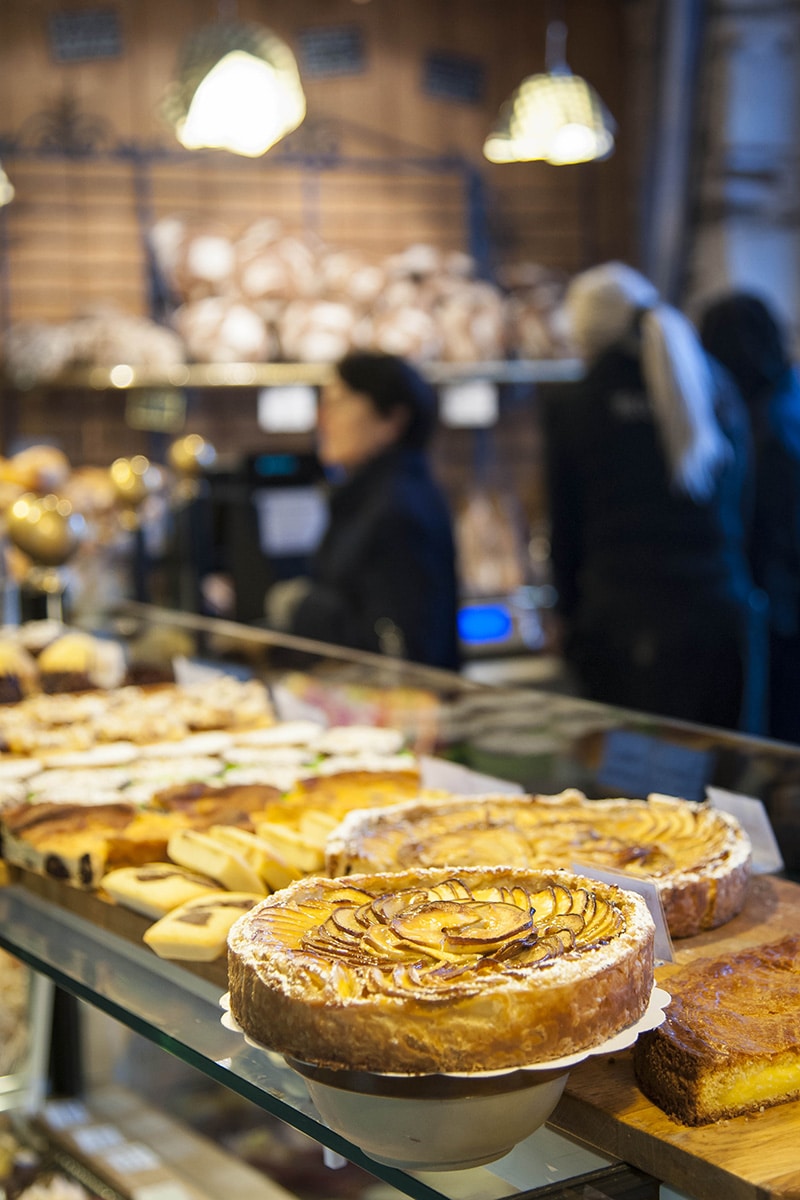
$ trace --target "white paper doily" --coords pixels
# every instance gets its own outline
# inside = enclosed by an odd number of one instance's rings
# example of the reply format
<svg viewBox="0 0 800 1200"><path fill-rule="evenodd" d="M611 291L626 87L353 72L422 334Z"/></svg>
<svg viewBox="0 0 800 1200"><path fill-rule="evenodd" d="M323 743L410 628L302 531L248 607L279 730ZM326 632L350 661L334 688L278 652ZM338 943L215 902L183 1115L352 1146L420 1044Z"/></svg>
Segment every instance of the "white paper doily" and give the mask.
<svg viewBox="0 0 800 1200"><path fill-rule="evenodd" d="M529 1064L522 1064L496 1071L484 1072L443 1072L439 1073L456 1078L487 1078L519 1071L556 1070L568 1069L590 1057L617 1053L633 1045L640 1034L658 1027L664 1020L664 1011L671 998L668 992L654 984L646 1011L638 1021L622 1030L603 1042L570 1055ZM225 992L219 1002L222 1009L221 1024L228 1030L241 1034L247 1044L266 1054L274 1061L285 1064L284 1056L251 1039L241 1028L231 1013L229 993Z"/></svg>

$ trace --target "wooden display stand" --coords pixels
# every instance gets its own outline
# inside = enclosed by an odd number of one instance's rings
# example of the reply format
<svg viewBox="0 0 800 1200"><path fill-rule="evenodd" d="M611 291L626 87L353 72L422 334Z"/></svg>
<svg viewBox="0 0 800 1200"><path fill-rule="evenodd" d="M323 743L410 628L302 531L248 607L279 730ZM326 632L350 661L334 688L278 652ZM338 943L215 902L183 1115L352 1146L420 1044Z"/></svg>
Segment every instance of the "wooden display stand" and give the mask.
<svg viewBox="0 0 800 1200"><path fill-rule="evenodd" d="M644 1096L635 1083L631 1050L608 1058L591 1058L570 1072L563 1097L549 1122L552 1126L653 1175L698 1200L763 1200L767 1197L800 1197L800 1101L786 1103L758 1112L700 1127L687 1127L671 1119ZM758 876L753 879L745 909L725 926L675 943L675 962L657 969L657 978L667 990L673 971L698 959L736 953L747 947L774 941L800 929L800 885L771 876Z"/></svg>

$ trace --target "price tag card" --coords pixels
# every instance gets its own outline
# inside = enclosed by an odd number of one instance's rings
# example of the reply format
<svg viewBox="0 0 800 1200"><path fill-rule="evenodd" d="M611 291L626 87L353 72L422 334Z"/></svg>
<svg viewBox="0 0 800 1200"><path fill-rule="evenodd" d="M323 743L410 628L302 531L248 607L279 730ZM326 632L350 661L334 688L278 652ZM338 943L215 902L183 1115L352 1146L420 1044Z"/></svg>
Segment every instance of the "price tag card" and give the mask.
<svg viewBox="0 0 800 1200"><path fill-rule="evenodd" d="M613 729L605 734L602 759L597 778L603 787L636 797L646 797L651 791L695 801L703 800L705 786L713 768L713 753L678 745L653 736L625 730Z"/></svg>
<svg viewBox="0 0 800 1200"><path fill-rule="evenodd" d="M347 1165L347 1160L341 1155L327 1147L323 1145L323 1157L324 1165L330 1169L341 1169Z"/></svg>
<svg viewBox="0 0 800 1200"><path fill-rule="evenodd" d="M44 1116L49 1126L55 1130L64 1130L73 1126L87 1123L90 1119L90 1115L84 1104L76 1100L63 1100L46 1103L44 1110Z"/></svg>
<svg viewBox="0 0 800 1200"><path fill-rule="evenodd" d="M131 1200L196 1200L197 1193L189 1190L176 1180L166 1180L145 1185L136 1189L131 1192Z"/></svg>
<svg viewBox="0 0 800 1200"><path fill-rule="evenodd" d="M124 1141L122 1133L114 1126L106 1124L90 1126L74 1132L72 1136L75 1143L82 1152L88 1155L95 1155L109 1147L116 1146Z"/></svg>
<svg viewBox="0 0 800 1200"><path fill-rule="evenodd" d="M125 1143L105 1153L101 1157L111 1170L121 1175L133 1175L156 1168L161 1165L161 1160L150 1148L140 1143Z"/></svg>
<svg viewBox="0 0 800 1200"><path fill-rule="evenodd" d="M308 432L315 428L317 416L317 393L315 388L307 385L289 385L263 388L258 392L257 409L257 422L260 428L268 432Z"/></svg>
<svg viewBox="0 0 800 1200"><path fill-rule="evenodd" d="M440 419L444 425L455 428L489 428L497 423L499 411L498 389L496 385L486 380L475 379L441 387L439 392L440 406Z"/></svg>
<svg viewBox="0 0 800 1200"><path fill-rule="evenodd" d="M706 790L709 803L714 807L728 813L737 819L748 835L752 844L752 868L755 873L774 873L782 871L784 867L784 861L763 803L758 799L709 785Z"/></svg>
<svg viewBox="0 0 800 1200"><path fill-rule="evenodd" d="M656 963L672 962L674 958L672 942L658 889L652 880L608 868L600 868L593 864L572 863L572 868L575 872L600 881L640 895L646 903L655 924L654 952Z"/></svg>

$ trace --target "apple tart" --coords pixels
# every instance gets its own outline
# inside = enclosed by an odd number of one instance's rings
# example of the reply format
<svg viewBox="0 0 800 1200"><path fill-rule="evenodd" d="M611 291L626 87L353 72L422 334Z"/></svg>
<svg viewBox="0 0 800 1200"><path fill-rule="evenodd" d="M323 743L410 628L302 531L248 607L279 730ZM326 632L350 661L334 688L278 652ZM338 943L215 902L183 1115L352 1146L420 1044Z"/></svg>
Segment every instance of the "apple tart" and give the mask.
<svg viewBox="0 0 800 1200"><path fill-rule="evenodd" d="M477 868L461 870L427 869L335 879L305 877L264 900L237 921L227 938L230 1012L246 1034L261 1045L296 1060L334 1069L409 1074L497 1071L555 1060L597 1045L639 1020L647 1008L653 985L653 921L640 896L563 871L544 872L503 868Z"/></svg>
<svg viewBox="0 0 800 1200"><path fill-rule="evenodd" d="M433 803L411 802L378 811L348 814L326 842L326 873L343 877L353 872L402 869L411 866L462 866L507 864L517 867L610 868L655 881L672 937L684 937L721 925L737 914L744 904L750 877L751 849L749 838L734 817L708 805L655 794L646 800L616 799L591 801L575 789L553 796L502 796L458 797Z"/></svg>

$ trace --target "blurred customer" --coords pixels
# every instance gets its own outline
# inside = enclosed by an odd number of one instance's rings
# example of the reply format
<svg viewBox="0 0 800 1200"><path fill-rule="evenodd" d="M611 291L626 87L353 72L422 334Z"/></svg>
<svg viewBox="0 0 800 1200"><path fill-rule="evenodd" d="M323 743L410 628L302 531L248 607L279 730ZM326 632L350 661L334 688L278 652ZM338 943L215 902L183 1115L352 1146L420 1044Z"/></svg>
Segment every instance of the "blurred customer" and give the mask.
<svg viewBox="0 0 800 1200"><path fill-rule="evenodd" d="M323 465L341 477L331 490L329 527L311 564L310 577L290 580L269 589L266 599L267 623L297 635L449 669L458 668L456 565L451 519L446 500L433 478L424 452L436 419L436 391L407 362L390 354L351 353L338 364L335 380L322 391L318 422L318 454Z"/></svg>
<svg viewBox="0 0 800 1200"><path fill-rule="evenodd" d="M583 695L599 701L698 723L759 731L763 710L763 603L752 582L745 549L749 441L747 416L735 389L703 351L693 326L674 308L662 303L653 284L622 263L607 263L577 276L567 291L566 308L576 345L588 368L583 380L545 396L545 430L553 567L565 655Z"/></svg>
<svg viewBox="0 0 800 1200"><path fill-rule="evenodd" d="M702 316L699 329L706 349L730 371L749 409L753 432L756 464L755 502L751 540L751 562L755 580L768 596L770 617L769 736L800 743L800 505L800 381L794 369L783 329L769 307L757 296L742 292L729 294L711 303Z"/></svg>

